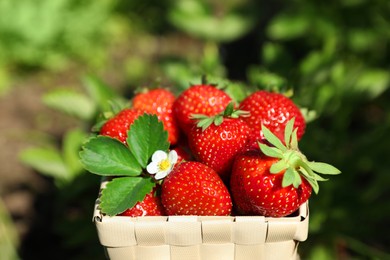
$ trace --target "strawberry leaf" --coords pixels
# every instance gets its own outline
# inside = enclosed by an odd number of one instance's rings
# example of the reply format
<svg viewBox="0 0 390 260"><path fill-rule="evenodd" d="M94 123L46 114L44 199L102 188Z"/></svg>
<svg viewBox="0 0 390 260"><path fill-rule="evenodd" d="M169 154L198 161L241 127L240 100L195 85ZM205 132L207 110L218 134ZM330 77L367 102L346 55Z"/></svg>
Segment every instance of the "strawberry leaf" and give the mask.
<svg viewBox="0 0 390 260"><path fill-rule="evenodd" d="M133 207L138 202L143 200L148 193L150 193L156 184L155 184L150 177L146 178L140 177L119 177L121 178L116 178L109 182L103 190L100 198L101 202L100 202L101 212L110 215L108 216L113 216L123 212L127 209Z"/></svg>
<svg viewBox="0 0 390 260"><path fill-rule="evenodd" d="M227 117L231 116L234 111L234 102L230 102L226 107L223 113L223 117Z"/></svg>
<svg viewBox="0 0 390 260"><path fill-rule="evenodd" d="M295 119L293 118L287 122L284 133L284 137L285 145L288 146L289 146L291 141L293 130L294 123Z"/></svg>
<svg viewBox="0 0 390 260"><path fill-rule="evenodd" d="M270 157L279 158L283 159L283 153L278 149L274 147L270 147L264 144L260 143L259 144L260 150L266 155Z"/></svg>
<svg viewBox="0 0 390 260"><path fill-rule="evenodd" d="M84 166L84 168L92 173L104 176L138 176L142 171L141 167L132 154L124 144L113 138L105 136L98 136L90 139L87 143L83 145L80 155L81 161Z"/></svg>
<svg viewBox="0 0 390 260"><path fill-rule="evenodd" d="M288 150L287 149L283 144L281 140L269 130L266 126L262 125L262 131L266 140L274 146L284 152L284 151Z"/></svg>
<svg viewBox="0 0 390 260"><path fill-rule="evenodd" d="M283 145L282 141L277 137L266 127L262 124L262 131L266 140L274 146L272 147L265 144L259 143L260 150L267 156L282 159L270 166L270 173L275 174L279 173L286 169L286 170L283 174L282 186L285 187L292 184L297 189L302 182L301 176L305 178L311 185L315 193L318 193L319 189L318 181L328 181L318 174L322 174L335 175L341 173L337 168L329 164L318 162L309 162L304 154L301 153L298 147L297 128L294 129L294 117L287 122L285 129L284 136L285 145Z"/></svg>
<svg viewBox="0 0 390 260"><path fill-rule="evenodd" d="M136 159L139 164L142 168L146 168L148 162L152 155L156 150L160 150L167 151L170 145L168 141L168 134L164 127L162 122L158 120L157 116L155 115L144 114L136 119L131 126L128 132L128 136L126 140L130 150Z"/></svg>
<svg viewBox="0 0 390 260"><path fill-rule="evenodd" d="M224 118L239 118L240 116L245 117L245 116L249 116L249 112L247 111L239 110L235 110L234 107L234 102L230 102L226 107L225 110L218 114L213 116L209 116L201 114L191 114L190 118L194 120L197 120L197 127L202 128L202 132L206 129L212 124L216 126L218 126L222 124L224 120Z"/></svg>
<svg viewBox="0 0 390 260"><path fill-rule="evenodd" d="M314 192L317 194L318 194L319 190L319 186L318 182L314 179L307 177L305 177L306 179L312 187Z"/></svg>
<svg viewBox="0 0 390 260"><path fill-rule="evenodd" d="M294 150L300 150L298 149L298 145L297 132L298 128L295 128L295 129L292 134L291 138L290 147L288 147Z"/></svg>
<svg viewBox="0 0 390 260"><path fill-rule="evenodd" d="M328 179L326 179L317 174L316 174L313 176L316 181L328 181Z"/></svg>
<svg viewBox="0 0 390 260"><path fill-rule="evenodd" d="M288 168L285 172L283 176L282 183L282 187L286 187L296 182L294 180L295 176L294 171L292 168Z"/></svg>
<svg viewBox="0 0 390 260"><path fill-rule="evenodd" d="M215 118L213 117L209 117L205 115L201 114L192 114L190 118L194 120L197 120L197 123L196 126L203 129L201 130L204 131L206 129L214 122Z"/></svg>
<svg viewBox="0 0 390 260"><path fill-rule="evenodd" d="M284 160L280 160L275 163L271 165L270 170L271 173L274 174L280 173L281 171L286 170L288 166L287 164Z"/></svg>
<svg viewBox="0 0 390 260"><path fill-rule="evenodd" d="M214 124L217 126L221 125L222 124L224 119L223 116L216 116L214 120Z"/></svg>
<svg viewBox="0 0 390 260"><path fill-rule="evenodd" d="M320 162L307 162L307 163L312 170L319 173L323 174L332 175L336 175L342 173L337 168L329 164L324 163Z"/></svg>
<svg viewBox="0 0 390 260"><path fill-rule="evenodd" d="M298 186L301 185L302 181L301 177L298 171L297 170L293 170L294 176L293 186L296 188L300 187Z"/></svg>

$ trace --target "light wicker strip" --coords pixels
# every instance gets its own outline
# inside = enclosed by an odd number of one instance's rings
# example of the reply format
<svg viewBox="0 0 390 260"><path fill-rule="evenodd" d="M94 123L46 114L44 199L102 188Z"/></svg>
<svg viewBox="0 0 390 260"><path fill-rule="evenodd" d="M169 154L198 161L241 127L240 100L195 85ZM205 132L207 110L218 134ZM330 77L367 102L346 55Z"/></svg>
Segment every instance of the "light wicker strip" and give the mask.
<svg viewBox="0 0 390 260"><path fill-rule="evenodd" d="M307 240L309 215L308 203L301 206L297 216L281 218L269 218L258 216L217 217L183 216L155 217L145 217L133 218L120 216L110 217L102 215L99 210L99 202L97 199L93 220L96 226L100 242L105 247L108 259L119 260L123 259L130 260L193 260L238 260L265 259L270 260L295 259L299 257L297 251L299 242Z"/></svg>

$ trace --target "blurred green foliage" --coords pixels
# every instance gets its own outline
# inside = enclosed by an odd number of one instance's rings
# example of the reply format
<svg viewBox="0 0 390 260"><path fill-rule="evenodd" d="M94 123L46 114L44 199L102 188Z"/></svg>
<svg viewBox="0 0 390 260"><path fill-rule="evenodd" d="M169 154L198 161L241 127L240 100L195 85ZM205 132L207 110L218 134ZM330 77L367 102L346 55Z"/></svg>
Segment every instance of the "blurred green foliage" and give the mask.
<svg viewBox="0 0 390 260"><path fill-rule="evenodd" d="M122 93L116 93L111 86L89 76L83 82L85 92L74 91L69 88L53 89L43 96L43 102L48 106L79 119L79 128L69 129L62 139L35 150L26 150L22 156L23 161L38 171L54 180L57 201L53 215L67 228L55 229L55 234L69 244L62 249L81 249L95 234L89 229L78 240L71 239L74 228L85 225L85 218L79 216L91 210L88 200L93 200L98 183L85 175L74 156L82 139L89 131L99 112L106 111L112 106L104 101L132 92L139 82L154 84L165 81L179 91L200 80L200 75L207 74L210 81L228 87L227 91L239 102L248 93L259 88L293 91L296 103L307 109L309 118L314 119L309 125L300 146L310 159L329 162L342 170L343 174L322 185L319 193L310 199L311 216L309 239L298 247L303 259L390 259L388 248L390 241L385 225L390 216L389 190L390 180L387 162L390 126L390 54L389 50L390 30L390 3L386 0L327 0L261 1L239 0L219 1L211 0L159 1L155 0L137 1L107 0L103 1L27 0L0 0L0 87L10 84L11 73L31 72L31 68L53 73L52 69L65 68L70 60L77 60L92 71L95 63L103 64L104 56L109 56L109 44L131 45L131 50L118 67L123 66L129 84L121 89ZM195 42L201 50L200 54L191 52L189 47L179 43L172 47L177 53L156 52L160 40L169 38L173 34ZM76 209L76 217L68 212Z"/></svg>
<svg viewBox="0 0 390 260"><path fill-rule="evenodd" d="M87 59L97 55L102 50L98 48L102 42L102 38L105 26L113 7L114 1L108 0L97 1L41 0L37 1L23 0L16 1L10 0L0 0L0 65L21 66L28 68L40 67L49 68L55 68L62 65L65 62L69 62L71 57Z"/></svg>
<svg viewBox="0 0 390 260"><path fill-rule="evenodd" d="M12 223L12 220L7 211L1 198L0 199L0 250L4 259L14 260L19 259L17 251L20 242L17 233L16 229Z"/></svg>
<svg viewBox="0 0 390 260"><path fill-rule="evenodd" d="M168 14L169 21L178 28L190 34L205 40L218 42L229 41L236 39L246 33L254 27L257 17L253 11L253 5L248 1L238 1L230 0L222 2L218 1L178 0L173 2Z"/></svg>

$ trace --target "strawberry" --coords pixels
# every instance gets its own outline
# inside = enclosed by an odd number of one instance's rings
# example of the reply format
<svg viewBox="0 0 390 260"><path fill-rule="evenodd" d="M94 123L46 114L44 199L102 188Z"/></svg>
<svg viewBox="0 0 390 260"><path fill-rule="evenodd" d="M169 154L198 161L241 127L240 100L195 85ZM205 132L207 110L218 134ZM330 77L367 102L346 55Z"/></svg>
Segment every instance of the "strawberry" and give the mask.
<svg viewBox="0 0 390 260"><path fill-rule="evenodd" d="M318 192L318 181L325 180L316 173L327 174L337 174L341 172L334 167L328 164L315 162L309 162L303 154L298 150L297 132L297 128L293 131L294 119L291 119L286 126L284 141L286 145L267 128L263 125L262 130L266 139L273 147L260 143L260 150L250 150L236 156L233 167L230 183L231 191L237 212L241 214L250 215L252 214L273 217L281 217L290 215L298 209L300 205L306 202L311 195L312 191Z"/></svg>
<svg viewBox="0 0 390 260"><path fill-rule="evenodd" d="M178 141L180 133L179 127L173 114L173 105L175 98L174 94L168 90L161 88L156 88L158 89L149 90L145 92L136 94L133 99L133 108L143 111L147 113L156 114L159 120L163 122L164 128L168 133L168 140L171 145L175 145Z"/></svg>
<svg viewBox="0 0 390 260"><path fill-rule="evenodd" d="M139 216L161 216L165 215L163 206L162 205L160 199L161 198L156 195L156 188L154 188L151 192L147 194L143 200L139 202L137 202L135 206L131 208L126 210L122 213L118 214L120 216L141 217Z"/></svg>
<svg viewBox="0 0 390 260"><path fill-rule="evenodd" d="M306 125L305 120L299 108L294 104L292 100L282 94L261 90L253 93L244 99L240 104L239 109L249 111L250 115L244 119L251 129L250 142L252 146L257 147L257 141L261 141L265 139L262 133L262 125L266 126L274 134L281 140L283 140L283 131L285 126L290 119L295 118L294 128L298 128L297 136L299 141L303 135Z"/></svg>
<svg viewBox="0 0 390 260"><path fill-rule="evenodd" d="M189 161L187 162L183 162L173 168L172 172L163 180L161 195L161 200L167 214L172 215L218 215L223 216L230 215L232 207L231 197L226 186L224 184L216 172L206 165L199 162Z"/></svg>
<svg viewBox="0 0 390 260"><path fill-rule="evenodd" d="M225 182L229 177L234 158L246 145L250 131L248 126L241 118L249 115L244 111L238 110L234 110L234 106L232 101L226 108L223 113L218 114L217 116L209 117L202 115L193 115L193 118L199 119L197 126L191 129L188 136L190 149L197 160L207 165L217 172Z"/></svg>
<svg viewBox="0 0 390 260"><path fill-rule="evenodd" d="M193 85L186 90L181 93L175 101L173 107L175 116L178 122L181 129L187 134L195 123L191 118L191 114L203 114L208 116L212 116L217 114L224 110L227 105L231 102L231 98L223 91L219 89L212 85L205 84Z"/></svg>
<svg viewBox="0 0 390 260"><path fill-rule="evenodd" d="M231 181L231 189L235 204L238 212L247 215L261 215L275 217L280 217L288 215L292 213L311 196L312 188L306 180L300 177L302 183L297 189L292 185L285 187L281 186L284 172L276 174L270 173L270 167L279 159L266 156L259 151L248 151L237 156L234 166Z"/></svg>
<svg viewBox="0 0 390 260"><path fill-rule="evenodd" d="M136 119L141 115L144 113L140 110L130 109L127 108L122 110L116 115L108 120L102 127L99 134L103 135L118 139L119 140L123 143L126 144L127 132L129 130L130 126L134 121Z"/></svg>

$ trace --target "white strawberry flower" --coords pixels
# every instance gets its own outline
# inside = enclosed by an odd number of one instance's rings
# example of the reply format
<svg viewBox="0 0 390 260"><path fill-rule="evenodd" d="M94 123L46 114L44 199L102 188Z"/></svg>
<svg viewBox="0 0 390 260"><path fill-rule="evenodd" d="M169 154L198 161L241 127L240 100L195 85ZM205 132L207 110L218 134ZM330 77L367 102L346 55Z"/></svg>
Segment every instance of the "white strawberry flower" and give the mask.
<svg viewBox="0 0 390 260"><path fill-rule="evenodd" d="M178 159L177 151L173 150L172 150L168 153L165 152L161 150L158 150L153 153L151 162L148 164L146 170L151 174L155 174L155 179L158 180L165 178L172 170Z"/></svg>

